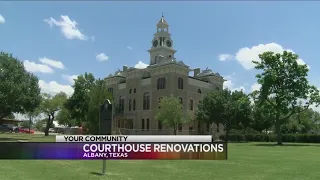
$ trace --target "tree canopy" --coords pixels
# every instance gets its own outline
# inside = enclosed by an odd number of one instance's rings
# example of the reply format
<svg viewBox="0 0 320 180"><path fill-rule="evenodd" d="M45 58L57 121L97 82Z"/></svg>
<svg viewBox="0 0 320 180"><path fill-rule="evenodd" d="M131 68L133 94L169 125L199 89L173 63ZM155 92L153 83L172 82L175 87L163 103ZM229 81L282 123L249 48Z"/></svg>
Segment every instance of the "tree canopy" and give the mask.
<svg viewBox="0 0 320 180"><path fill-rule="evenodd" d="M173 129L173 134L176 135L177 133L177 129L184 124L189 123L191 119L190 118L189 114L186 112L184 112L183 107L181 103L178 98L174 97L164 97L162 98L161 98L155 119L161 122L166 126Z"/></svg>
<svg viewBox="0 0 320 180"><path fill-rule="evenodd" d="M89 133L94 134L98 134L99 132L99 118L100 120L99 113L101 104L103 104L106 99L108 99L112 101L112 96L108 91L105 84L104 80L97 79L99 80L96 80L90 89L90 92L88 93L89 99L89 104L88 113L86 121L85 121L88 127L89 131Z"/></svg>
<svg viewBox="0 0 320 180"><path fill-rule="evenodd" d="M254 61L256 69L261 71L261 73L256 75L259 84L261 84L261 88L256 92L258 99L262 102L267 102L275 111L275 119L274 123L277 134L277 141L280 146L282 142L281 126L287 122L291 115L308 109L311 104L315 104L318 105L320 101L319 90L314 86L310 85L307 78L309 69L308 69L307 65L298 64L298 55L294 54L291 52L284 51L283 53L266 52L260 55L259 56L262 61ZM298 104L303 101L303 106Z"/></svg>
<svg viewBox="0 0 320 180"><path fill-rule="evenodd" d="M39 106L41 99L40 93L40 89L38 83L38 78L34 75L26 71L22 62L15 58L11 54L0 52L0 113L0 119L9 116L13 113L22 113L31 112Z"/></svg>
<svg viewBox="0 0 320 180"><path fill-rule="evenodd" d="M63 92L61 92L53 96L49 94L43 94L42 101L40 105L40 108L41 112L45 114L48 118L47 119L47 124L45 130L45 136L48 136L49 134L49 129L52 125L55 118L56 114L63 106L67 99L67 95Z"/></svg>
<svg viewBox="0 0 320 180"><path fill-rule="evenodd" d="M73 86L74 90L74 91L73 95L68 99L65 105L66 109L70 112L71 116L71 118L76 120L77 124L80 125L82 121L86 121L89 108L89 93L94 83L95 79L92 73L86 73L83 75L81 75L77 77L78 78L74 80L75 82Z"/></svg>
<svg viewBox="0 0 320 180"><path fill-rule="evenodd" d="M226 138L228 138L228 135L231 129L239 127L242 124L247 127L251 119L251 103L249 97L244 92L240 91L236 91L232 92L227 89L219 91L213 91L209 93L199 102L198 107L196 114L197 119L205 123L210 124L214 123L218 126L222 124L226 133Z"/></svg>

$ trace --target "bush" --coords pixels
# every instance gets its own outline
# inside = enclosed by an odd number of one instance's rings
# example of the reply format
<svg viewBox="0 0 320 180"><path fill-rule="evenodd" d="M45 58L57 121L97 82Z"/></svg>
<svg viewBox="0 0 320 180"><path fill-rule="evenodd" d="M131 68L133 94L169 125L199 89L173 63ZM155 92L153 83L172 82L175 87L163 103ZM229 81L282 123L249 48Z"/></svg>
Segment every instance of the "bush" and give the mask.
<svg viewBox="0 0 320 180"><path fill-rule="evenodd" d="M232 142L247 142L245 141L252 142L276 142L277 139L276 134L231 134L228 136L228 140ZM283 142L306 143L320 143L320 135L318 134L283 134L282 137ZM220 136L220 139L224 139L225 141L225 136Z"/></svg>

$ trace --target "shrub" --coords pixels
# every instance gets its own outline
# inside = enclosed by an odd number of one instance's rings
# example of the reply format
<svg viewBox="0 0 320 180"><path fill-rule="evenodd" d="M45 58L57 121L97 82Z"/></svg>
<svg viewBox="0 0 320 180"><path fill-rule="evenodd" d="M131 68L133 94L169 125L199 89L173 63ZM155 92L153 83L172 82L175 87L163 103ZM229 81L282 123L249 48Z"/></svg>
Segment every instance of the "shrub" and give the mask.
<svg viewBox="0 0 320 180"><path fill-rule="evenodd" d="M276 138L277 139L275 134L231 134L228 136L228 140L232 142L246 142L244 141L253 142L276 142ZM320 143L320 134L283 134L282 137L283 142L306 143ZM225 141L225 136L220 136L220 139L224 139Z"/></svg>

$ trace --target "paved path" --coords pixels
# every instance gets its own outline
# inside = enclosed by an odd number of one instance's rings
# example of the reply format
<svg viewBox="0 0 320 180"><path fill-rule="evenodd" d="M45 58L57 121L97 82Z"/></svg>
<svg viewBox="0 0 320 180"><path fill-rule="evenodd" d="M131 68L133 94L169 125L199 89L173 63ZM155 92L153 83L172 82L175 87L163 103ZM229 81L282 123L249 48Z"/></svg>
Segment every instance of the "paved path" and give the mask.
<svg viewBox="0 0 320 180"><path fill-rule="evenodd" d="M38 131L34 132L34 134L43 134L44 135L46 133L42 132L36 132ZM49 133L49 135L60 135L57 133Z"/></svg>

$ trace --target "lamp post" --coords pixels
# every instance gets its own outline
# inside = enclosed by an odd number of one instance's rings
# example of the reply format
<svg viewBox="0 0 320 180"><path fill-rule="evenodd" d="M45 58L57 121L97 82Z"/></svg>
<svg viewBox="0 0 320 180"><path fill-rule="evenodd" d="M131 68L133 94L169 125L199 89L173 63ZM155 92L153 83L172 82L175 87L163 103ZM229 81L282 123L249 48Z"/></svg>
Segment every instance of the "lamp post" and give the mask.
<svg viewBox="0 0 320 180"><path fill-rule="evenodd" d="M112 105L110 100L108 98L101 106L100 104L99 119L99 134L102 135L111 135L111 131L112 115ZM106 159L103 159L102 168L102 175L105 175L106 171ZM109 127L108 125L109 123Z"/></svg>

